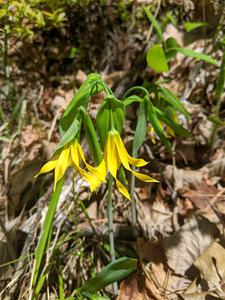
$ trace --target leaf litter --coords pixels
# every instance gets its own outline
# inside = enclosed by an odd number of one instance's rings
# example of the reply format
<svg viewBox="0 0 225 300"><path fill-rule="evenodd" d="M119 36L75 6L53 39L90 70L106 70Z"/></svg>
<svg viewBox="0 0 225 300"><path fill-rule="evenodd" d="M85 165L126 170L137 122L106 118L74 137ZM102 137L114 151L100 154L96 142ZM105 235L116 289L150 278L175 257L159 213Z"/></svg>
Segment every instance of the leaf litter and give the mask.
<svg viewBox="0 0 225 300"><path fill-rule="evenodd" d="M224 235L225 213L224 205L225 195L224 189L225 167L225 144L221 141L222 129L219 133L217 144L211 154L208 148L208 143L211 126L204 109L206 100L201 92L210 81L211 87L207 89L208 102L213 101L213 92L218 73L199 64L195 65L192 60L178 56L170 71L171 80L165 86L181 97L191 115L191 123L188 125L197 142L188 141L188 145L178 137L176 147L177 151L174 165L170 156L160 144L153 145L148 137L145 147L140 150L155 167L155 173L161 178L159 187L144 187L137 181L136 195L138 215L138 238L136 244L130 233L130 216L127 203L116 194L114 198L115 202L116 237L119 244L125 243L126 249L136 249L139 260L137 272L121 282L118 300L135 299L139 300L156 299L194 299L198 300L224 299L225 261L225 250ZM2 299L26 299L32 268L32 258L52 188L48 177L36 181L32 180L44 159L49 159L59 138L53 127L75 91L86 78L85 67L64 79L63 83L56 88L46 86L41 89L42 81L35 87L27 87L28 108L25 122L20 135L16 134L9 142L2 142L1 174L5 174L1 180L0 198L2 215L0 219L0 255L1 273L0 282ZM75 286L79 286L92 275L93 271L99 271L109 257L104 237L107 229L105 201L105 186L88 201L88 186L79 178L71 184L71 179L66 182L57 210L54 226L54 239L47 252L46 268L50 267L60 260L66 290L72 295ZM108 64L102 73L107 83L120 94L134 79L149 80L152 75L149 70L139 70L130 57L136 58L134 50L128 49L129 53L120 68L113 68L112 51L109 46L107 59L103 59L102 66L108 59ZM199 7L198 1L168 1L174 5L184 5L184 10L190 9L190 16L197 13L192 7ZM47 292L43 292L42 299L53 298L57 294L50 289L55 288L51 281L57 275L53 267L50 279L47 283ZM89 109L93 118L105 95L101 94L94 97ZM136 115L136 106L129 111L130 120L126 124L125 132L132 134L132 124ZM188 38L172 27L167 27L166 31L170 36L172 31L183 44ZM197 38L192 44L193 49L202 49L202 42ZM123 35L117 46L124 51L123 44L127 37ZM20 260L15 264L3 265L15 258ZM50 82L56 85L57 77L51 75ZM111 34L115 40L121 30L117 30ZM82 210L80 204L81 198L88 210ZM135 43L138 51L143 50L139 41ZM206 1L207 7L212 7L212 1ZM131 34L130 39L134 42L136 37ZM146 39L139 34L140 41ZM116 51L113 57L120 57ZM130 141L126 136L127 147ZM210 10L206 10L207 18ZM3 217L7 211L7 218ZM22 287L20 292L17 287ZM71 77L74 81L71 85Z"/></svg>

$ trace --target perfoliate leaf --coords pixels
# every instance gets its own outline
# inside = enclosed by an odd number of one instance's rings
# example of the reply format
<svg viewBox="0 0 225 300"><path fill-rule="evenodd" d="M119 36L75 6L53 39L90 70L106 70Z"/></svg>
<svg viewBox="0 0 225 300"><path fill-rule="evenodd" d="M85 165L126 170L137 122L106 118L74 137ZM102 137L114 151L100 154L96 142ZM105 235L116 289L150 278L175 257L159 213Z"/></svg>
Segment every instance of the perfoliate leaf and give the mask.
<svg viewBox="0 0 225 300"><path fill-rule="evenodd" d="M103 102L97 114L96 121L97 128L99 135L102 148L104 148L104 147L108 132L112 129L111 127L111 123L110 116L112 115L114 127L120 133L122 129L125 115L125 111L124 104L123 102L118 100L113 96L108 96Z"/></svg>
<svg viewBox="0 0 225 300"><path fill-rule="evenodd" d="M169 68L167 62L166 56L163 49L162 48L158 43L157 45L155 45L148 50L146 58L147 60L148 66L152 68L155 71L160 73L161 72L168 72Z"/></svg>
<svg viewBox="0 0 225 300"><path fill-rule="evenodd" d="M188 32L194 31L193 30L198 28L201 27L208 25L208 23L204 22L185 22L184 25L184 29Z"/></svg>
<svg viewBox="0 0 225 300"><path fill-rule="evenodd" d="M159 23L152 14L148 8L144 6L144 10L146 15L156 31L157 35L160 40L163 40L163 35L161 27Z"/></svg>
<svg viewBox="0 0 225 300"><path fill-rule="evenodd" d="M161 141L166 147L169 151L171 151L171 147L170 143L165 135L165 134L162 128L161 127L155 111L155 108L149 99L145 98L146 107L147 111L148 119L150 122L156 133L159 137Z"/></svg>
<svg viewBox="0 0 225 300"><path fill-rule="evenodd" d="M163 87L159 87L159 90L162 96L166 102L167 102L173 107L179 111L183 114L188 118L189 117L189 113L188 112L183 105L178 97L175 96L172 92L167 89Z"/></svg>
<svg viewBox="0 0 225 300"><path fill-rule="evenodd" d="M164 43L164 48L167 61L169 61L175 57L177 53L176 49L177 45L177 43L175 39L171 37L167 39Z"/></svg>
<svg viewBox="0 0 225 300"><path fill-rule="evenodd" d="M140 148L143 143L145 139L147 126L146 113L144 100L140 103L140 107L137 116L137 123L134 137L133 146L133 153L137 153L138 149Z"/></svg>
<svg viewBox="0 0 225 300"><path fill-rule="evenodd" d="M99 93L103 88L102 86L97 84L97 82L101 80L101 79L100 75L93 73L88 75L87 79L85 81L81 86L78 91L74 96L67 107L61 119L59 124L59 128L61 136L63 136L70 126L74 119L76 115L78 108L81 106L87 107L87 106L90 96L96 93ZM93 89L96 84L96 88L95 90Z"/></svg>
<svg viewBox="0 0 225 300"><path fill-rule="evenodd" d="M164 123L174 131L175 133L185 137L192 137L191 133L190 133L184 128L180 125L175 122L167 117L166 114L156 107L154 105L154 109L156 113L158 119Z"/></svg>
<svg viewBox="0 0 225 300"><path fill-rule="evenodd" d="M83 122L85 128L85 132L88 142L92 155L96 164L100 164L100 163L102 159L101 149L98 140L93 123L92 123L91 119L84 108L82 107L80 111L82 112Z"/></svg>
<svg viewBox="0 0 225 300"><path fill-rule="evenodd" d="M78 290L81 294L90 293L94 293L102 289L112 283L123 279L129 275L136 270L137 264L137 259L130 258L126 257L122 257L114 262L109 264L101 270L98 274L82 287Z"/></svg>
<svg viewBox="0 0 225 300"><path fill-rule="evenodd" d="M196 58L196 59L204 61L208 63L210 63L214 65L218 66L218 62L210 56L205 54L196 52L189 49L179 47L175 47L177 48L173 49L180 53L184 55L184 56Z"/></svg>
<svg viewBox="0 0 225 300"><path fill-rule="evenodd" d="M53 155L53 157L56 156L56 155L64 146L70 142L75 138L77 134L79 129L80 129L80 124L76 117L66 132L63 136L58 145Z"/></svg>

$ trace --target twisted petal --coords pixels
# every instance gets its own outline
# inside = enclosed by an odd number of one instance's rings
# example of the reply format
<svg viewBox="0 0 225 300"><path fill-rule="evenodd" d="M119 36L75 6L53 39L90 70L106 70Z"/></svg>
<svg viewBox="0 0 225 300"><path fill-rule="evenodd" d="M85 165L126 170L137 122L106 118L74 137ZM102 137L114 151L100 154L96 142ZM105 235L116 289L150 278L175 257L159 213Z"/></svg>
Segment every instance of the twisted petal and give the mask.
<svg viewBox="0 0 225 300"><path fill-rule="evenodd" d="M78 168L78 169L82 177L89 183L90 187L90 189L91 193L98 188L101 183L101 180L100 180L96 177L90 174L86 171L79 167Z"/></svg>
<svg viewBox="0 0 225 300"><path fill-rule="evenodd" d="M151 130L149 130L151 134L151 140L153 144L156 144L155 137L155 131L152 125L150 129Z"/></svg>
<svg viewBox="0 0 225 300"><path fill-rule="evenodd" d="M35 177L35 178L41 174L49 172L53 170L53 168L54 170L57 164L57 158L56 160L52 160L48 162L43 166L39 172Z"/></svg>
<svg viewBox="0 0 225 300"><path fill-rule="evenodd" d="M129 167L129 163L134 166L136 167L140 167L144 166L148 164L145 160L140 158L138 159L133 157L129 155L125 147L119 134L118 133L115 137L117 152L118 150L118 156L119 154L122 163L123 165L123 161ZM124 166L126 167L125 164ZM127 169L130 170L129 168Z"/></svg>
<svg viewBox="0 0 225 300"><path fill-rule="evenodd" d="M71 148L71 154L73 165L74 165L75 173L79 172L84 179L89 183L91 192L92 192L98 188L98 187L101 183L101 181L105 181L105 177L103 175L98 169L91 166L86 162L84 154L82 149L79 143L77 141L70 146ZM80 162L80 157L85 164L87 168L92 174L90 174L79 166Z"/></svg>
<svg viewBox="0 0 225 300"><path fill-rule="evenodd" d="M114 178L116 178L117 171L120 165L119 158L117 154L115 141L114 139L114 135L110 134L109 134L107 139L106 150L104 154L104 158L106 163L106 166L107 168Z"/></svg>
<svg viewBox="0 0 225 300"><path fill-rule="evenodd" d="M115 135L113 134L109 134L108 137L106 147L105 155L104 155L106 163L107 168L112 175L115 179L117 187L121 194L122 194L127 198L130 200L131 200L129 193L125 187L117 178L117 171L121 163L119 156L117 152L115 140Z"/></svg>
<svg viewBox="0 0 225 300"><path fill-rule="evenodd" d="M77 147L77 143L75 142L76 143L72 143L70 147L71 155L72 160L76 167L77 166L78 168L79 164L79 156Z"/></svg>
<svg viewBox="0 0 225 300"><path fill-rule="evenodd" d="M139 179L145 182L158 182L158 181L145 174L140 173L132 170L130 167L129 162L134 161L133 165L136 166L140 166L137 161L141 161L141 163L147 162L141 159L135 159L129 156L123 143L119 135L117 135L116 138L115 138L117 151L120 156L121 161L125 168L131 172ZM134 163L137 162L136 164Z"/></svg>
<svg viewBox="0 0 225 300"><path fill-rule="evenodd" d="M107 174L107 170L105 160L103 159L102 161L96 169L97 169L97 172L101 174L102 178L104 178L104 183L105 181L105 179Z"/></svg>
<svg viewBox="0 0 225 300"><path fill-rule="evenodd" d="M116 185L120 193L124 195L127 199L131 200L131 199L130 195L128 191L122 183L116 178L115 179L116 181Z"/></svg>
<svg viewBox="0 0 225 300"><path fill-rule="evenodd" d="M106 182L105 177L105 173L101 172L101 168L97 168L93 167L87 163L82 149L79 143L77 143L77 150L79 155L81 159L84 163L86 167L89 171L89 172L93 174L93 176L98 178L101 181Z"/></svg>
<svg viewBox="0 0 225 300"><path fill-rule="evenodd" d="M156 179L152 178L149 176L145 174L140 173L132 170L132 172L134 175L135 176L142 181L147 182L158 182Z"/></svg>
<svg viewBox="0 0 225 300"><path fill-rule="evenodd" d="M70 157L70 146L69 146L65 148L64 148L61 153L57 161L57 164L55 168L55 172L54 189L55 189L57 182L62 178L65 173L66 169L70 166L71 162Z"/></svg>

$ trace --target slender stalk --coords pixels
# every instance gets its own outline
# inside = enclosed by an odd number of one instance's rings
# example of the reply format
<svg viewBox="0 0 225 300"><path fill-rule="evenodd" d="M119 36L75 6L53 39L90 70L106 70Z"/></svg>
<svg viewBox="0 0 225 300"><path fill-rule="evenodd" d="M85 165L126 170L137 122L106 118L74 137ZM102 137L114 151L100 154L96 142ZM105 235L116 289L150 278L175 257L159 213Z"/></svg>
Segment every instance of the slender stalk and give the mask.
<svg viewBox="0 0 225 300"><path fill-rule="evenodd" d="M135 233L135 229L137 221L137 213L136 208L135 191L135 177L131 172L130 187L130 194L132 202L131 203L131 222L134 235ZM135 157L136 157L136 150L135 152L133 148L132 152L132 156Z"/></svg>
<svg viewBox="0 0 225 300"><path fill-rule="evenodd" d="M131 175L130 189L131 201L132 199L131 206L131 222L133 230L135 229L137 221L136 203L136 201L134 195L135 181L135 177L132 173Z"/></svg>
<svg viewBox="0 0 225 300"><path fill-rule="evenodd" d="M214 111L216 117L219 117L220 110L221 106L221 102L222 96L224 90L225 76L225 50L223 53L222 63L221 64L219 76L218 83L216 87L215 96L217 103L216 101L216 105ZM210 146L212 150L213 145L215 141L215 137L218 127L218 125L217 124L213 124L213 127L210 140Z"/></svg>
<svg viewBox="0 0 225 300"><path fill-rule="evenodd" d="M108 186L108 192L107 201L108 219L108 226L109 236L110 252L111 262L114 262L115 260L115 251L114 240L113 225L113 221L112 202L112 196L113 182L113 178L111 174L109 175ZM118 285L116 281L114 284L113 282L113 290L115 296L118 292Z"/></svg>

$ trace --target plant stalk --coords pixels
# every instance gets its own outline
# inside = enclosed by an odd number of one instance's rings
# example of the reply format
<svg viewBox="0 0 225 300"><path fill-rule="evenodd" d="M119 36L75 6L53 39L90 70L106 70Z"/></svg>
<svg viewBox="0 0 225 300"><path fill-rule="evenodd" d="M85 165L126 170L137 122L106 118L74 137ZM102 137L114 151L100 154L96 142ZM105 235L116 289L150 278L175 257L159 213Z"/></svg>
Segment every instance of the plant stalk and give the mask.
<svg viewBox="0 0 225 300"><path fill-rule="evenodd" d="M131 222L133 230L135 229L137 221L136 203L136 202L134 194L136 192L134 191L135 187L135 177L132 173L131 175L130 188L130 194L132 202L131 203Z"/></svg>
<svg viewBox="0 0 225 300"><path fill-rule="evenodd" d="M114 262L115 260L115 249L114 240L113 225L113 221L112 202L112 196L113 182L113 178L111 174L109 175L108 186L107 204L108 216L108 226L109 236L110 252L111 262ZM118 293L118 286L117 282L114 282L113 285L113 291L114 295L117 295Z"/></svg>
<svg viewBox="0 0 225 300"><path fill-rule="evenodd" d="M131 222L134 235L135 235L135 230L137 222L137 213L136 208L135 191L135 178L134 174L131 173L130 186L130 194L132 202L131 203ZM132 152L132 156L135 157L137 156L136 151L135 152L133 148Z"/></svg>

